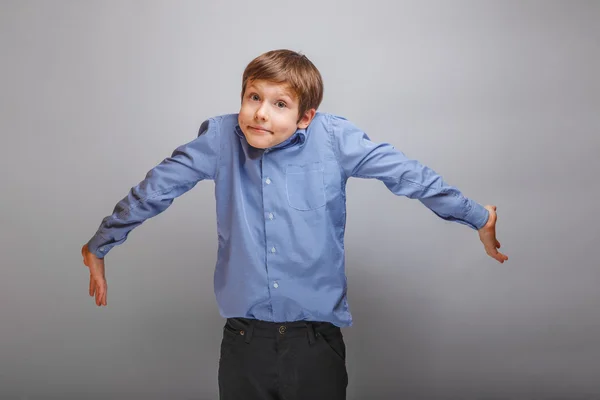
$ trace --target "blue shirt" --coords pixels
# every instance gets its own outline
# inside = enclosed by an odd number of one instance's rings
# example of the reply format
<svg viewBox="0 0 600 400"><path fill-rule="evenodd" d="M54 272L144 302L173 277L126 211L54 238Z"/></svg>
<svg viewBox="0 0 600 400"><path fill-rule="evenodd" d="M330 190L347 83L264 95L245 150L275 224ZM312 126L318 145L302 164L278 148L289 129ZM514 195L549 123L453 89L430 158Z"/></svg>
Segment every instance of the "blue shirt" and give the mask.
<svg viewBox="0 0 600 400"><path fill-rule="evenodd" d="M389 144L372 142L366 134L344 118L318 112L307 129L298 129L289 139L269 149L255 149L248 144L237 122L237 114L218 116L207 120L201 126L197 138L175 149L171 156L149 171L144 180L130 190L127 196L117 203L112 214L104 218L98 230L88 243L90 251L102 259L112 247L124 242L130 231L148 219L164 211L176 198L194 187L200 180L214 180L217 214L218 249L214 280L214 291L221 316L254 318L274 322L305 320L330 322L340 327L352 326L352 318L347 302L344 244L346 216L346 182L351 177L380 179L393 194L417 199L442 219L463 224L475 229L483 228L488 218L488 211L481 205L462 195L458 189L449 185L433 170L406 156Z"/></svg>

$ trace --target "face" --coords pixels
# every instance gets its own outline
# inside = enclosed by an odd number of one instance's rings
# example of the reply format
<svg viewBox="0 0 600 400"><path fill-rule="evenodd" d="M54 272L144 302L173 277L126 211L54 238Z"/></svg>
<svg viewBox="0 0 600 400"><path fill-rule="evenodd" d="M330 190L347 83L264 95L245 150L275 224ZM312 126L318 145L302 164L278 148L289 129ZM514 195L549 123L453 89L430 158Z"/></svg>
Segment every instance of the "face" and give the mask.
<svg viewBox="0 0 600 400"><path fill-rule="evenodd" d="M239 125L248 143L255 148L267 149L283 142L293 135L298 128L304 129L309 125L315 114L315 109L310 109L299 119L299 104L296 97L286 84L273 83L262 80L248 81L238 118Z"/></svg>

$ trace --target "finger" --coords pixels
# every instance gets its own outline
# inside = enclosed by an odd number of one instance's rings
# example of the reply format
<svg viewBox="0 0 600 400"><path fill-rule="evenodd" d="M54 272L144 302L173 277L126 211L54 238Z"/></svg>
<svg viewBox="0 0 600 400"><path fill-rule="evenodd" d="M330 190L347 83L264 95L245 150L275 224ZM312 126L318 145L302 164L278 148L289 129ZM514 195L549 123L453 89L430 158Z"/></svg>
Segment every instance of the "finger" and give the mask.
<svg viewBox="0 0 600 400"><path fill-rule="evenodd" d="M103 299L103 305L106 306L107 304L107 289L106 287L104 292Z"/></svg>
<svg viewBox="0 0 600 400"><path fill-rule="evenodd" d="M505 263L503 262L509 259L508 258L507 256L503 254L498 252L495 258L497 258L495 259L501 263Z"/></svg>
<svg viewBox="0 0 600 400"><path fill-rule="evenodd" d="M102 306L104 302L105 293L106 293L105 287L102 283L100 286L101 287L99 299L99 305Z"/></svg>
<svg viewBox="0 0 600 400"><path fill-rule="evenodd" d="M501 247L501 245L499 241L497 239L496 242L496 247L499 248Z"/></svg>
<svg viewBox="0 0 600 400"><path fill-rule="evenodd" d="M101 303L102 289L100 285L96 285L96 305L99 306L101 305Z"/></svg>
<svg viewBox="0 0 600 400"><path fill-rule="evenodd" d="M104 304L105 300L104 301L106 294L106 286L104 283L100 283L102 284L99 284L99 298L98 300L99 304L97 305L101 306Z"/></svg>
<svg viewBox="0 0 600 400"><path fill-rule="evenodd" d="M500 262L502 262L503 256L502 258L502 254L497 251L496 248L489 246L487 246L486 249L487 254L491 257L495 259Z"/></svg>
<svg viewBox="0 0 600 400"><path fill-rule="evenodd" d="M495 259L498 253L494 248L488 247L486 245L486 253L491 257Z"/></svg>
<svg viewBox="0 0 600 400"><path fill-rule="evenodd" d="M89 291L89 295L92 296L94 295L94 282L91 275L90 274Z"/></svg>

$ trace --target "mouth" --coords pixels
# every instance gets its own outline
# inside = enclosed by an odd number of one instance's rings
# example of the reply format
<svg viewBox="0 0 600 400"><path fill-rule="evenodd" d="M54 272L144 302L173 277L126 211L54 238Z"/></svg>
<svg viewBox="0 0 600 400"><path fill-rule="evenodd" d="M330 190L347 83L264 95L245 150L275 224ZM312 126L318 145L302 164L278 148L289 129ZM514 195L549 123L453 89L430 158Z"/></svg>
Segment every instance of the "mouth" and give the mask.
<svg viewBox="0 0 600 400"><path fill-rule="evenodd" d="M263 134L272 133L272 132L263 128L253 126L249 126L247 127L253 131Z"/></svg>

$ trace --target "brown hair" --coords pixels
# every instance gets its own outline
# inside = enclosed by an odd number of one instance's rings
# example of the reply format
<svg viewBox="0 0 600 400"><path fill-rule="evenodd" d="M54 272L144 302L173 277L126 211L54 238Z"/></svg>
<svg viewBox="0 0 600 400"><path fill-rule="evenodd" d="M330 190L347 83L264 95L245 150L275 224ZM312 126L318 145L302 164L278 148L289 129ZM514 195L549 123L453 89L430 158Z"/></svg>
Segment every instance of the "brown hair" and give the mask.
<svg viewBox="0 0 600 400"><path fill-rule="evenodd" d="M323 98L323 82L320 72L306 56L290 50L281 49L267 52L257 57L249 63L244 71L242 81L242 99L249 82L255 80L264 80L276 83L287 83L296 96L299 102L299 119L303 116L305 112L312 108L317 109Z"/></svg>

